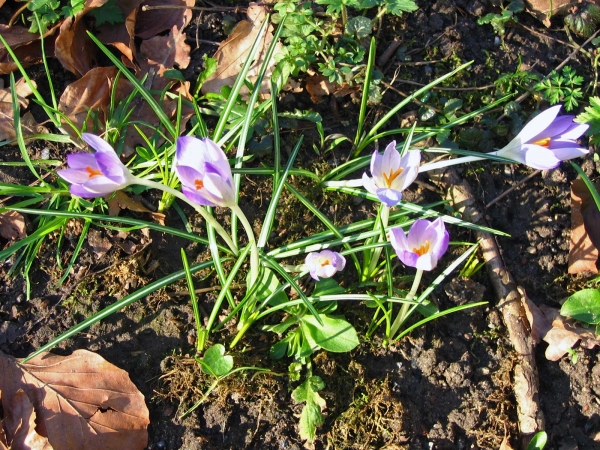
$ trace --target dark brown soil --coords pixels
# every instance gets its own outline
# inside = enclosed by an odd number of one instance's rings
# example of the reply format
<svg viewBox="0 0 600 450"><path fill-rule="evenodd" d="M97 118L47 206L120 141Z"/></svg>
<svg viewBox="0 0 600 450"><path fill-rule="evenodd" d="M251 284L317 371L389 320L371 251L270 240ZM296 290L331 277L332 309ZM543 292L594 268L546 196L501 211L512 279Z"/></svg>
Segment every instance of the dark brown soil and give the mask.
<svg viewBox="0 0 600 450"><path fill-rule="evenodd" d="M316 449L498 449L505 438L516 448L519 436L511 375L515 357L484 270L469 278L448 279L432 296L442 309L477 300L489 301L489 306L454 314L417 329L397 345L385 346L379 334L372 340L361 339L361 345L350 354L318 353L314 359L313 370L326 384L321 394L327 403L325 424L317 431ZM192 358L195 334L192 310L182 282L156 292L62 344L55 352L67 354L80 347L95 351L127 372L146 397L151 413L149 449L302 449L296 422L302 407L293 403L290 392L298 385L286 376L289 360L270 361L267 352L275 337L254 328L232 354L237 365L271 367L273 374L255 375L250 371L224 381L203 405L182 421L179 415L198 400L210 383ZM94 226L78 261L63 286L55 287L62 273L55 264L58 235L50 236L40 251L30 277L30 299L26 296L27 282L21 277L7 277L15 259L5 260L0 268L5 283L0 284L0 350L21 358L87 317L149 283L181 268L179 248L184 247L191 262L206 258L206 248L172 236L138 231L124 234ZM386 17L379 33L378 55L399 35L411 62L399 62L392 57L382 68L389 83L396 69L399 77L375 111L379 117L415 87L400 80L426 83L454 68L458 62L475 61L471 67L446 86L464 88L491 85L500 74L515 72L520 58L526 67L545 76L574 50L556 40L567 41L558 17L550 30L525 13L518 16L521 25L511 28L501 41L489 26L477 25L477 18L494 10L493 2L458 0L421 1L419 10L400 19ZM570 234L570 182L576 177L567 164L558 169L537 176L485 211L490 226L511 233L511 238L497 238L506 265L534 302L557 306L578 282L566 274ZM600 361L597 351L576 349L578 360L545 361L543 344L538 350L541 404L547 421L550 449L600 449ZM526 167L483 165L466 166L461 172L475 188L482 207L530 173ZM313 105L306 93L284 95L290 109L316 108L322 115L327 132L353 135L357 106L348 97ZM341 224L376 212L372 205L336 197L342 206L331 211L326 198L307 182L300 187L320 197L322 211ZM258 225L265 212L271 187L258 177L242 199L241 206ZM203 13L202 21L188 29L189 42L194 48L196 39L223 40L222 13ZM318 227L318 221L288 203L279 221L291 234ZM331 154L316 159L308 141L295 166L322 167L346 159L350 148L341 146ZM363 337L371 310L347 305L342 310ZM0 182L27 184L33 181L26 169L0 166ZM71 234L67 233L59 254L64 265L74 250L80 228L74 223ZM488 133L480 146L501 147L507 140L483 124L470 125ZM470 109L477 108L496 93L493 88L469 91ZM589 80L593 79L591 62L577 53L569 63ZM186 75L193 79L201 69L201 55L215 49L201 44ZM407 194L409 199L440 198L420 185ZM229 343L235 330L224 330L210 337L214 342ZM2 148L0 161L20 160L19 150ZM583 165L588 174L598 173L600 166L589 155ZM522 119L539 106L534 98L524 101ZM208 273L197 279L197 288L212 287L215 282ZM178 214L168 211L166 224L182 228ZM453 240L473 240L467 232L451 229ZM213 292L200 297L208 311L216 297ZM417 116L419 105L411 104L402 117ZM55 158L63 158L66 149L50 146ZM450 97L460 97L465 91L438 91ZM31 157L35 158L45 146L34 144ZM511 128L514 123L506 119L499 124ZM69 81L56 67L57 77ZM496 119L502 114L497 111L488 117Z"/></svg>

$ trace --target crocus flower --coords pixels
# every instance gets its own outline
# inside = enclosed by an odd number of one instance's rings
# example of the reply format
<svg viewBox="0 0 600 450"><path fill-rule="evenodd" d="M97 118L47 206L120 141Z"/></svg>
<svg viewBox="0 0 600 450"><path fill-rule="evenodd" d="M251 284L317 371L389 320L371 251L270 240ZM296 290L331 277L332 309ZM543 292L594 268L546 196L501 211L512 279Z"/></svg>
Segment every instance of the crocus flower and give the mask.
<svg viewBox="0 0 600 450"><path fill-rule="evenodd" d="M106 141L95 135L83 132L82 138L89 146L96 150L94 154L84 153L67 154L68 169L58 170L57 174L71 184L70 192L74 195L86 198L91 198L103 196L124 188L133 182L135 178L121 161L113 149Z"/></svg>
<svg viewBox="0 0 600 450"><path fill-rule="evenodd" d="M435 268L438 261L448 248L449 240L449 235L445 228L443 221L439 218L431 222L424 219L417 220L411 227L407 236L401 227L392 228L390 231L390 242L400 260L407 266L414 267L421 270L431 270Z"/></svg>
<svg viewBox="0 0 600 450"><path fill-rule="evenodd" d="M363 185L367 191L376 195L381 202L387 206L391 207L399 203L402 197L402 191L406 189L417 177L421 157L419 151L409 151L402 158L396 148L396 144L393 140L386 148L382 156L376 150L372 155L370 168L372 176L370 178L365 172L362 177Z"/></svg>
<svg viewBox="0 0 600 450"><path fill-rule="evenodd" d="M225 153L211 140L207 138L199 139L194 137L186 136L177 138L176 153L174 167L182 185L182 192L194 203L206 206L231 206L236 204L235 191L233 186L231 169Z"/></svg>
<svg viewBox="0 0 600 450"><path fill-rule="evenodd" d="M305 260L305 264L309 270L312 278L318 281L321 278L331 278L335 273L344 269L346 262L345 258L339 253L329 250L324 250L320 252L312 252L308 254Z"/></svg>
<svg viewBox="0 0 600 450"><path fill-rule="evenodd" d="M588 153L587 149L581 147L576 141L588 129L588 125L575 123L572 115L557 116L562 105L557 105L541 113L528 123L514 139L506 146L500 150L496 154L527 165L535 169L546 170L557 167L561 161L572 159Z"/></svg>

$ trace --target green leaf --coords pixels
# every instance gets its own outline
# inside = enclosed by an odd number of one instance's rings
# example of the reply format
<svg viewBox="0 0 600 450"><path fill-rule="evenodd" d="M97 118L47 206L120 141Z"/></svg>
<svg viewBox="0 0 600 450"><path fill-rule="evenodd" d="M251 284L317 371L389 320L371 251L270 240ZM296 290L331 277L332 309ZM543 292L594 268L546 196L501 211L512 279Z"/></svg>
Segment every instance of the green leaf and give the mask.
<svg viewBox="0 0 600 450"><path fill-rule="evenodd" d="M315 287L312 295L314 296L331 295L345 293L346 291L339 284L339 283L332 278L322 278L315 283Z"/></svg>
<svg viewBox="0 0 600 450"><path fill-rule="evenodd" d="M588 324L600 324L600 289L584 289L570 296L563 305L560 311L561 315L570 317Z"/></svg>
<svg viewBox="0 0 600 450"><path fill-rule="evenodd" d="M326 402L317 392L323 388L324 384L320 377L316 376L310 376L305 382L296 388L292 393L292 399L298 403L305 403L300 418L299 429L301 438L310 442L314 441L317 426L322 425L324 421L322 411L326 406Z"/></svg>
<svg viewBox="0 0 600 450"><path fill-rule="evenodd" d="M372 33L372 24L371 20L365 17L361 16L357 16L348 21L345 28L346 33L350 35L354 35L360 39L364 38L368 36Z"/></svg>
<svg viewBox="0 0 600 450"><path fill-rule="evenodd" d="M218 377L228 374L233 369L233 357L230 355L225 355L225 347L221 344L215 344L206 351L202 360L204 364L202 364L202 369L204 373Z"/></svg>
<svg viewBox="0 0 600 450"><path fill-rule="evenodd" d="M120 9L118 8L116 0L109 0L100 7L92 10L90 13L96 20L96 27L105 24L109 24L113 25L119 23L123 23L124 19L123 15Z"/></svg>
<svg viewBox="0 0 600 450"><path fill-rule="evenodd" d="M317 318L311 315L305 315L302 319L301 324L303 333L306 340L312 348L319 347L332 352L341 353L350 351L360 344L356 331L352 325L343 319L334 316L322 315L321 313L320 317L324 326L319 325Z"/></svg>
<svg viewBox="0 0 600 450"><path fill-rule="evenodd" d="M413 0L386 0L384 3L386 6L388 12L395 15L401 16L403 12L411 12L415 11L419 8Z"/></svg>
<svg viewBox="0 0 600 450"><path fill-rule="evenodd" d="M217 68L217 60L214 58L210 58L204 55L205 70L201 72L198 76L196 85L195 90L195 94L198 95L202 86L206 81L209 78L216 72Z"/></svg>
<svg viewBox="0 0 600 450"><path fill-rule="evenodd" d="M527 447L527 450L543 450L547 442L547 434L545 431L541 431L534 435L534 436L530 442Z"/></svg>
<svg viewBox="0 0 600 450"><path fill-rule="evenodd" d="M277 290L281 285L280 281L272 270L268 268L264 268L262 275L257 281L258 285L255 295L258 301L264 300ZM290 300L285 292L286 291L280 291L269 300L269 304L272 306L277 306Z"/></svg>

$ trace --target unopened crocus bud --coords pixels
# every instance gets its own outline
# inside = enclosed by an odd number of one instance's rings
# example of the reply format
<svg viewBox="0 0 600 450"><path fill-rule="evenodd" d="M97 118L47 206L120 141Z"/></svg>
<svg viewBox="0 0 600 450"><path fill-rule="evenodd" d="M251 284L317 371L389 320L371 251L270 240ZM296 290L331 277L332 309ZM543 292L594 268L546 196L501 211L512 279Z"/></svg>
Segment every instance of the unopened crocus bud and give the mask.
<svg viewBox="0 0 600 450"><path fill-rule="evenodd" d="M305 266L309 269L311 277L317 281L321 278L331 278L335 273L344 269L346 262L345 258L339 253L329 250L323 250L320 252L312 252L308 254L305 260Z"/></svg>

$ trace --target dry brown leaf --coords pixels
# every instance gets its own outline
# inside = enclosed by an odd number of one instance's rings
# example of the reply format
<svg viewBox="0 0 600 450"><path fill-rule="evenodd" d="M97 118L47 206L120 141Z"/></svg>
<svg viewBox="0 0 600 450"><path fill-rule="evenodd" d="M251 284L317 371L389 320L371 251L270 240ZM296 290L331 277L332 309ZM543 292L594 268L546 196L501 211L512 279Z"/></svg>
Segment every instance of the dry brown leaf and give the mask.
<svg viewBox="0 0 600 450"><path fill-rule="evenodd" d="M0 214L0 235L10 241L21 239L27 236L24 217L19 213L15 211L6 211Z"/></svg>
<svg viewBox="0 0 600 450"><path fill-rule="evenodd" d="M217 60L217 71L202 85L202 93L220 93L221 88L225 86L232 86L244 63L267 15L267 9L252 2L247 9L248 20L244 20L237 24L230 36L222 42L214 56ZM254 83L265 58L267 50L273 38L273 28L269 26L264 35L255 59L247 74L247 80ZM281 44L277 43L272 60L268 63L270 67L266 72L261 88L261 94L265 96L269 94L269 80L275 65L275 56L280 53L282 48ZM242 87L241 94L248 94L247 87Z"/></svg>
<svg viewBox="0 0 600 450"><path fill-rule="evenodd" d="M2 394L2 406L5 412L11 408L8 399L13 399L20 389L24 390L31 401L37 416L37 433L46 437L55 449L92 450L143 450L147 444L147 427L149 423L149 413L142 395L130 380L126 372L109 363L98 355L86 350L78 350L68 357L44 353L23 364L0 352L0 390Z"/></svg>
<svg viewBox="0 0 600 450"><path fill-rule="evenodd" d="M131 198L127 194L122 191L117 191L114 196L107 200L109 207L109 215L114 216L118 216L121 209L127 209L131 211L146 213L150 214L159 224L164 225L165 215L160 213L152 212L140 202Z"/></svg>
<svg viewBox="0 0 600 450"><path fill-rule="evenodd" d="M14 119L12 99L10 88L5 89L0 89L0 141L15 139L16 135L14 125ZM16 91L19 103L22 108L27 107L28 103L27 97L33 92L25 81L25 79L21 78L15 84ZM26 128L22 130L25 136L29 135L28 130Z"/></svg>
<svg viewBox="0 0 600 450"><path fill-rule="evenodd" d="M85 22L81 20L88 12L105 4L108 0L86 0L84 8L73 17L67 17L61 25L59 33L55 43L55 56L61 63L65 69L70 71L78 76L84 76L93 66L97 48L86 33L87 29Z"/></svg>
<svg viewBox="0 0 600 450"><path fill-rule="evenodd" d="M13 450L23 449L32 450L54 450L50 444L47 437L41 436L36 430L36 415L32 403L23 389L19 389L16 393L5 412L5 417L2 423L6 430L7 444Z"/></svg>
<svg viewBox="0 0 600 450"><path fill-rule="evenodd" d="M162 75L166 69L174 67L176 63L180 68L184 69L189 65L190 59L190 46L185 43L186 36L176 25L171 30L167 35L161 36L156 36L150 39L143 41L140 47L141 52L148 57L148 64L159 67L158 74Z"/></svg>
<svg viewBox="0 0 600 450"><path fill-rule="evenodd" d="M581 2L581 0L526 0L526 6L528 11L535 17L549 27L551 26L550 18L554 16L567 13L570 6Z"/></svg>
<svg viewBox="0 0 600 450"><path fill-rule="evenodd" d="M60 99L58 109L68 117L78 129L84 128L90 131L94 130L94 114L90 114L90 110L95 111L97 122L104 124L107 117L110 100L111 91L114 79L118 71L117 67L99 67L91 70L80 79L67 86ZM65 122L64 124L66 131L70 133L74 138L78 134Z"/></svg>
<svg viewBox="0 0 600 450"><path fill-rule="evenodd" d="M96 259L100 259L112 248L112 244L108 238L104 236L102 232L98 230L88 230L87 240L88 244L91 248L95 255Z"/></svg>
<svg viewBox="0 0 600 450"><path fill-rule="evenodd" d="M599 255L598 248L594 244L588 233L590 229L592 233L592 237L596 240L598 239L594 233L598 233L599 230L597 225L600 220L600 214L588 189L581 179L576 179L571 186L571 204L572 208L571 219L572 223L568 273L574 274L585 272L599 273L596 264Z"/></svg>
<svg viewBox="0 0 600 450"><path fill-rule="evenodd" d="M330 82L328 78L320 74L306 76L306 84L305 86L306 90L310 95L314 104L321 102L324 96L327 96L332 94L336 97L342 97L358 90L358 86L351 87L346 83L341 85Z"/></svg>
<svg viewBox="0 0 600 450"><path fill-rule="evenodd" d="M42 60L42 50L39 35L35 34L29 33L27 28L19 26L14 26L0 25L0 33L5 39L15 54L22 66L27 67ZM0 74L9 74L19 68L9 55L3 44L0 44ZM45 50L47 54L53 54L54 50L54 39L45 39ZM58 28L58 24L47 31L43 36L46 38L54 34Z"/></svg>
<svg viewBox="0 0 600 450"><path fill-rule="evenodd" d="M192 13L191 9L175 8L169 9L149 10L145 11L141 7L138 13L135 28L135 36L144 39L149 39L156 36L165 31L170 30L175 26L181 29L188 25L192 17ZM191 7L195 6L195 0L145 0L141 6L161 6L165 5L174 6L186 6Z"/></svg>
<svg viewBox="0 0 600 450"><path fill-rule="evenodd" d="M526 315L530 325L531 335L532 339L537 343L540 343L548 332L552 327L551 320L548 320L544 314L528 297L524 289L519 286L518 288Z"/></svg>

